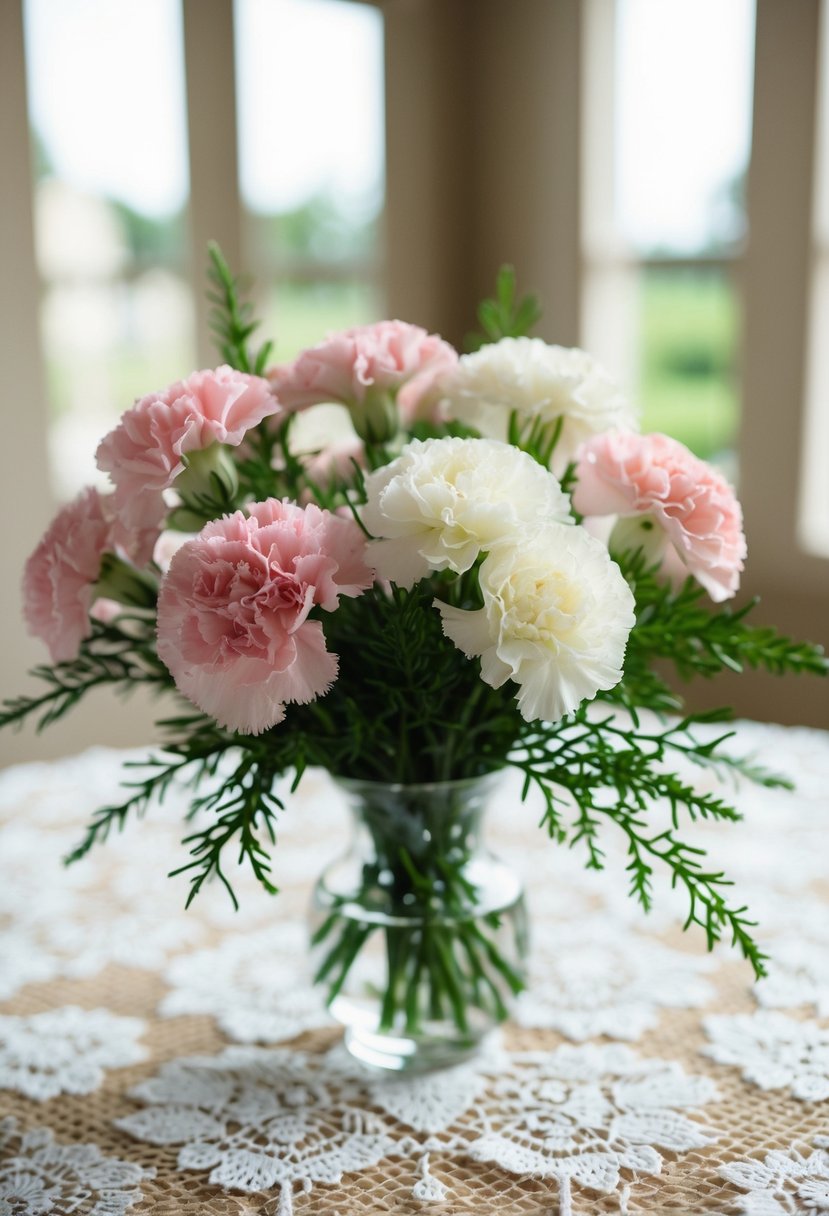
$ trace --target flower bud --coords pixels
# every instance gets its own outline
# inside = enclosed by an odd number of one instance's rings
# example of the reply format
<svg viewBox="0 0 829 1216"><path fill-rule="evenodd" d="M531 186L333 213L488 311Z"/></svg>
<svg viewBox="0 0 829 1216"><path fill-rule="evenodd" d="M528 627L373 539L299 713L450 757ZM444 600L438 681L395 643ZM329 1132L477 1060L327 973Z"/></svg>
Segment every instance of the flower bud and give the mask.
<svg viewBox="0 0 829 1216"><path fill-rule="evenodd" d="M608 543L608 548L611 554L621 554L627 551L642 550L645 561L648 566L656 565L662 562L667 545L667 538L663 529L657 526L654 520L647 515L619 517L611 532Z"/></svg>
<svg viewBox="0 0 829 1216"><path fill-rule="evenodd" d="M157 580L147 572L139 570L112 552L105 552L102 557L98 579L94 586L94 598L103 598L136 608L155 608L158 588Z"/></svg>
<svg viewBox="0 0 829 1216"><path fill-rule="evenodd" d="M349 403L349 410L354 428L359 436L368 444L384 444L390 442L397 434L400 427L398 411L394 391L373 385L367 387L362 402L354 401Z"/></svg>
<svg viewBox="0 0 829 1216"><path fill-rule="evenodd" d="M238 478L234 462L228 447L215 442L203 449L194 451L182 456L185 468L175 482L175 488L182 500L183 505L200 518L199 527L207 520L233 506L238 489ZM213 503L217 509L211 510Z"/></svg>

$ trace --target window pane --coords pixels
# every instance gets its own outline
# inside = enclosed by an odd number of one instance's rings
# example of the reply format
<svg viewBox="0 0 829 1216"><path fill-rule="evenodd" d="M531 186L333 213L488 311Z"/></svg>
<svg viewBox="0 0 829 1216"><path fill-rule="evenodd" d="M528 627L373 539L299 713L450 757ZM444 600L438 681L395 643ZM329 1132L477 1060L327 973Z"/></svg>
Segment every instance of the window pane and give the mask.
<svg viewBox="0 0 829 1216"><path fill-rule="evenodd" d="M755 0L593 0L586 25L584 226L585 256L583 339L642 403L644 429L665 431L734 474L739 407L739 302L728 268L740 255L746 224L744 190L750 150Z"/></svg>
<svg viewBox="0 0 829 1216"><path fill-rule="evenodd" d="M356 280L306 282L282 281L269 287L262 295L263 335L275 338L275 359L281 362L291 359L301 350L318 342L329 332L374 321L378 318L377 294L372 287Z"/></svg>
<svg viewBox="0 0 829 1216"><path fill-rule="evenodd" d="M176 0L25 0L29 104L35 150L37 255L44 284L42 322L53 422L50 438L56 489L64 497L95 478L94 453L98 440L133 399L181 375L194 362L192 303L183 276L185 261L185 207L188 194L181 14Z"/></svg>
<svg viewBox="0 0 829 1216"><path fill-rule="evenodd" d="M319 340L326 331L376 318L382 311L379 291L381 254L379 234L383 197L383 30L381 13L372 6L336 0L236 0L237 68L239 103L241 192L248 214L249 262L256 267L265 310L276 322L278 360L286 359L303 346Z"/></svg>
<svg viewBox="0 0 829 1216"><path fill-rule="evenodd" d="M737 422L737 372L736 363L738 310L733 288L724 270L676 269L648 267L641 272L639 289L640 347L639 392L643 411L642 430L666 432L685 443L701 457L722 463L734 475L732 448Z"/></svg>
<svg viewBox="0 0 829 1216"><path fill-rule="evenodd" d="M618 0L616 88L616 191L617 223L623 236L640 252L704 253L734 246L744 234L744 182L750 147L754 12L754 0Z"/></svg>

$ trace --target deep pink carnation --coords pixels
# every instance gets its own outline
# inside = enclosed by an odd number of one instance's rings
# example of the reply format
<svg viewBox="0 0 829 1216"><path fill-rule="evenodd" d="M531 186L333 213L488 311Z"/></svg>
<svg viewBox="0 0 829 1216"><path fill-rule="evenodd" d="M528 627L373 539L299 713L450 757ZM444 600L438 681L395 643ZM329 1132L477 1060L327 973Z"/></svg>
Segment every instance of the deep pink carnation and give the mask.
<svg viewBox="0 0 829 1216"><path fill-rule="evenodd" d="M180 691L225 728L256 735L282 720L287 702L306 703L327 692L338 672L338 658L327 651L321 622L308 619L314 606L333 612L341 595L355 597L372 584L372 572L366 563L364 536L352 519L343 519L313 505L301 508L290 502L271 499L208 524L176 552L161 586L158 607L158 653L171 672Z"/></svg>
<svg viewBox="0 0 829 1216"><path fill-rule="evenodd" d="M662 434L639 435L626 432L606 432L593 438L581 447L573 503L577 511L586 516L618 515L622 517L646 516L658 527L661 536L669 541L685 569L695 577L717 603L735 595L746 554L741 507L731 487L718 471L692 454L682 443ZM667 564L670 572L670 552Z"/></svg>
<svg viewBox="0 0 829 1216"><path fill-rule="evenodd" d="M54 662L73 660L77 656L81 642L90 634L90 613L94 600L93 586L98 580L103 552L113 548L110 523L104 508L104 501L95 489L87 488L59 511L25 565L23 583L23 611L29 632L45 641Z"/></svg>
<svg viewBox="0 0 829 1216"><path fill-rule="evenodd" d="M221 366L214 370L199 371L159 392L144 397L125 413L117 427L103 439L97 450L97 466L109 474L115 486L119 509L125 524L132 526L141 517L146 516L148 499L159 501L161 491L171 486L184 468L182 456L208 447L215 442L236 447L248 431L280 408L266 380Z"/></svg>
<svg viewBox="0 0 829 1216"><path fill-rule="evenodd" d="M419 416L419 407L428 396L438 377L455 366L458 359L456 351L438 336L429 334L422 328L397 320L389 320L332 334L318 345L302 352L293 363L271 369L268 379L285 409L296 410L322 403L339 402L352 409L364 403L368 389L397 393L397 405L405 422Z"/></svg>

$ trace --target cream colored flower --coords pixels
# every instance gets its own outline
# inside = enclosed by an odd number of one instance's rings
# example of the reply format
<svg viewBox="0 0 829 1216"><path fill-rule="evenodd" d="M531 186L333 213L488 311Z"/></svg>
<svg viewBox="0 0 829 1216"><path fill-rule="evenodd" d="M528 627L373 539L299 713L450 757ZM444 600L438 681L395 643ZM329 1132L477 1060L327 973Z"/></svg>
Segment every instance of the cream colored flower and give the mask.
<svg viewBox="0 0 829 1216"><path fill-rule="evenodd" d="M621 678L627 638L634 624L634 599L629 587L604 546L581 528L550 524L536 530L525 542L497 545L482 564L479 577L485 607L469 612L437 601L445 634L469 657L480 656L482 679L496 689L512 678L518 685L517 702L525 720L555 721L576 710L581 702L615 686Z"/></svg>
<svg viewBox="0 0 829 1216"><path fill-rule="evenodd" d="M522 439L528 435L534 424L550 438L560 418L561 428L556 448L556 467L571 459L580 443L592 435L612 428L637 429L636 412L602 367L591 355L580 349L549 345L539 338L505 338L461 358L456 368L442 379L444 407L449 416L474 427L484 435L499 439L508 438L511 413L515 411Z"/></svg>
<svg viewBox="0 0 829 1216"><path fill-rule="evenodd" d="M363 524L376 539L369 547L369 560L379 576L407 588L433 570L447 569L461 573L472 567L480 552L505 539L512 539L547 521L571 522L569 499L553 475L516 447L489 439L449 438L411 441L397 459L366 477L367 502L361 513Z"/></svg>

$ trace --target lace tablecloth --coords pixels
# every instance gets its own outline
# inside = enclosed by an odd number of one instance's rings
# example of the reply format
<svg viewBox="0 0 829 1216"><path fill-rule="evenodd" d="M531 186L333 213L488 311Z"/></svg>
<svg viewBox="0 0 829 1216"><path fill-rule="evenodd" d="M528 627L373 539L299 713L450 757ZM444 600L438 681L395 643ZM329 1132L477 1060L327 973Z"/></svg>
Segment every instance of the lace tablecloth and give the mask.
<svg viewBox="0 0 829 1216"><path fill-rule="evenodd" d="M123 756L98 749L59 763L19 767L0 774L0 1216L52 1213L301 1214L435 1213L509 1216L606 1212L829 1212L829 734L743 723L733 746L796 778L796 794L743 785L732 793L745 815L744 824L697 827L758 919L772 961L769 978L755 986L749 968L724 947L709 956L699 936L677 931L683 910L674 893L658 887L656 911L646 920L627 897L624 850L608 825L608 872L585 872L578 855L557 849L537 829L538 806L520 806L517 789L507 786L492 822L493 845L525 873L534 925L534 979L512 1022L476 1061L448 1071L406 1080L364 1072L346 1056L306 975L304 917L310 882L344 843L343 809L324 776L310 774L285 815L274 868L283 893L274 901L242 879L242 909L235 915L221 889L208 889L185 915L186 881L164 876L185 858L179 840L183 793L70 870L59 865L91 810L116 798Z"/></svg>

